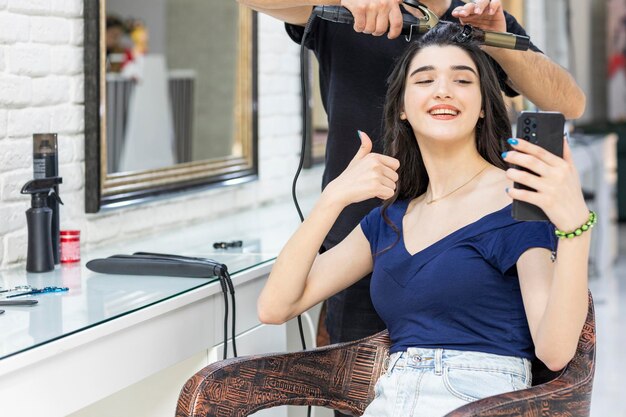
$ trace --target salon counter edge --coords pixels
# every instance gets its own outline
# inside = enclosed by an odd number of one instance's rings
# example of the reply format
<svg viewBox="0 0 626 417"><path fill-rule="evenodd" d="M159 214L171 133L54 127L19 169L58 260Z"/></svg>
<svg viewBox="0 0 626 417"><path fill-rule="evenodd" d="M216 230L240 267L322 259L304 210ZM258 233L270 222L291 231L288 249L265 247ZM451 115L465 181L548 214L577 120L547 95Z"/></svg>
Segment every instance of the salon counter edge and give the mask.
<svg viewBox="0 0 626 417"><path fill-rule="evenodd" d="M173 415L174 400L184 381L200 368L222 357L224 299L218 282L207 280L166 297L74 331L66 332L57 328L59 336L0 359L0 401L4 414L14 417L39 415L54 416L84 416L106 415L115 411L103 405L113 397L133 397L168 382L168 375L175 374L179 380L170 383L167 391L153 398L163 404L141 405L130 402L122 409L135 415ZM116 253L130 253L141 250L210 257L229 265L230 258L238 265L231 269L237 296L237 345L240 355L288 350L287 326L268 326L260 324L256 315L256 299L272 266L274 257L298 224L297 216L289 203L281 202L254 210L235 214L229 218L198 225L170 235L165 239L144 238L102 248L83 254L83 261ZM142 277L142 281L122 276L110 276L92 273L82 266L75 266L83 275L75 285L85 293L85 305L112 282L119 286L123 279L129 279L130 290L121 296L130 297L136 292L141 297L150 296L150 292L143 289L152 279L161 283L178 279L166 277ZM52 273L34 275L16 270L0 271L0 285L7 287L14 284L64 283L63 274L72 269L62 266ZM198 242L211 243L215 240L243 240L244 244L240 251L198 250ZM99 300L98 311L116 308L114 299ZM67 298L56 309L80 309ZM0 344L6 344L11 336L11 332L0 332ZM71 297L72 291L65 294L46 294L39 297ZM1 307L10 312L38 307ZM286 416L286 410L277 410L272 416ZM305 198L303 206L312 205L314 198ZM35 321L32 315L20 320ZM0 319L11 319L5 312Z"/></svg>

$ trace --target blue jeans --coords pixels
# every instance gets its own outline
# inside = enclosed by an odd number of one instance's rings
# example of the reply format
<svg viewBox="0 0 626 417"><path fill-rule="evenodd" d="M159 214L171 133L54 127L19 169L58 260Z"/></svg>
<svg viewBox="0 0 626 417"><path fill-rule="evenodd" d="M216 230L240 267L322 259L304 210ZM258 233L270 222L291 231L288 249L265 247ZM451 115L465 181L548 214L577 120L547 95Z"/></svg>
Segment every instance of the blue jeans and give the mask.
<svg viewBox="0 0 626 417"><path fill-rule="evenodd" d="M400 352L390 355L388 369L379 379L375 387L375 398L365 411L362 417L440 417L465 404L486 397L531 387L531 363L528 359L477 352L437 349L410 348L405 352Z"/></svg>

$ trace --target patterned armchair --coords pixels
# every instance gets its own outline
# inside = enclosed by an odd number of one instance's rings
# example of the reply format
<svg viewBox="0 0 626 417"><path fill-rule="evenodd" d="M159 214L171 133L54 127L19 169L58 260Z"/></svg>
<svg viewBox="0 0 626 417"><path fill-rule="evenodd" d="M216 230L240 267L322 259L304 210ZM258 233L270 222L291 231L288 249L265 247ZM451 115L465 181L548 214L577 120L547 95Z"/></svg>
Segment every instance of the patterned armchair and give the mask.
<svg viewBox="0 0 626 417"><path fill-rule="evenodd" d="M380 374L385 371L388 358L389 337L385 331L364 339L300 352L243 357L224 360L205 367L190 378L181 391L176 412L176 417L243 417L262 409L282 405L310 405L327 407L353 415L361 415L365 408L373 398L375 384ZM592 297L589 293L588 315L580 337L575 356L565 369L557 373L551 372L537 360L533 365L533 386L527 389L486 398L465 405L449 413L446 417L490 416L557 417L571 416L584 417L590 415L590 403L595 365L595 321Z"/></svg>

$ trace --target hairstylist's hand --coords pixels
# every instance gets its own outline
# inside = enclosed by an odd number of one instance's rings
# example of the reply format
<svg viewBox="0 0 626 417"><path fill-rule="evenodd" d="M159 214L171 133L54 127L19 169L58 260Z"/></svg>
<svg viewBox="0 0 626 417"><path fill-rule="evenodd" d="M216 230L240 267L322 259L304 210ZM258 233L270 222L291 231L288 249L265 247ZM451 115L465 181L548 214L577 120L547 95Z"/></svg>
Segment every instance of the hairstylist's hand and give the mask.
<svg viewBox="0 0 626 417"><path fill-rule="evenodd" d="M522 139L509 139L509 143L513 149L504 155L504 160L508 163L523 167L532 171L537 175L513 168L507 169L507 177L511 180L537 190L533 191L509 188L507 192L514 199L527 202L540 207L559 230L566 231L574 230L588 220L589 212L583 197L578 173L572 159L568 143L564 139L564 157L560 158L540 147Z"/></svg>
<svg viewBox="0 0 626 417"><path fill-rule="evenodd" d="M379 36L384 35L389 29L388 38L391 39L395 38L400 35L402 28L402 14L400 8L401 0L341 0L341 5L350 11L354 18L354 30L357 32Z"/></svg>
<svg viewBox="0 0 626 417"><path fill-rule="evenodd" d="M500 0L474 0L474 1L458 7L453 10L452 15L460 20L462 24L468 24L483 30L506 32L506 21L503 8Z"/></svg>
<svg viewBox="0 0 626 417"><path fill-rule="evenodd" d="M396 171L400 165L397 159L382 154L372 153L372 142L366 133L360 131L361 146L348 166L339 177L328 184L323 193L344 206L373 198L387 199L393 196L398 178Z"/></svg>

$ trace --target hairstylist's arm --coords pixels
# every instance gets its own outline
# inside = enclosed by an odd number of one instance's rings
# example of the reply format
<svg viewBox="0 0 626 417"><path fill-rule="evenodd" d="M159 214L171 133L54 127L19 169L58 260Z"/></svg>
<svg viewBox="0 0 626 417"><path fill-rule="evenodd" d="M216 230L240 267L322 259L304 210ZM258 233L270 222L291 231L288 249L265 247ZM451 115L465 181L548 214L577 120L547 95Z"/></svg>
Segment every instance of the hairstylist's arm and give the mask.
<svg viewBox="0 0 626 417"><path fill-rule="evenodd" d="M344 172L327 186L310 214L289 240L277 258L267 282L258 299L258 314L261 322L275 324L283 323L354 283L372 270L372 258L370 246L360 226L356 227L340 244L318 256L319 249L325 237L343 209L350 204L377 197L385 200L394 194L399 163L396 159L383 155L371 153L372 141L362 132L362 146Z"/></svg>
<svg viewBox="0 0 626 417"><path fill-rule="evenodd" d="M530 249L519 258L517 265L524 304L537 356L550 369L555 371L564 368L574 355L581 330L585 321L588 307L588 264L591 235L591 229L572 239L559 239L556 260L552 263L549 250L541 248ZM574 165L568 143L564 142L564 157L560 158L527 141L519 140L505 158L506 162L532 170L537 175L511 167L506 173L509 179L537 190L533 191L512 188L508 190L510 197L540 206L557 229L568 232L576 229L589 220L589 212L583 197L577 171Z"/></svg>
<svg viewBox="0 0 626 417"><path fill-rule="evenodd" d="M389 39L399 36L402 29L402 14L399 6L401 2L396 0L277 0L237 0L241 3L250 7L255 10L274 17L285 22L298 25L306 25L314 5L341 5L350 11L354 17L354 31L380 36L388 32Z"/></svg>
<svg viewBox="0 0 626 417"><path fill-rule="evenodd" d="M296 25L306 25L314 5L320 4L318 2L307 0L237 0L239 3L249 7L254 10L273 17L284 22ZM339 0L327 0L328 4L339 4Z"/></svg>
<svg viewBox="0 0 626 417"><path fill-rule="evenodd" d="M497 61L507 74L512 87L542 110L562 112L567 119L575 119L581 116L585 109L586 99L585 95L569 72L543 54L531 50L519 51L484 46L484 50ZM476 0L476 3L469 3L454 10L452 15L458 18L464 23L486 30L506 32L506 22L503 9L500 0Z"/></svg>

